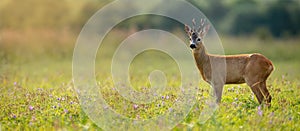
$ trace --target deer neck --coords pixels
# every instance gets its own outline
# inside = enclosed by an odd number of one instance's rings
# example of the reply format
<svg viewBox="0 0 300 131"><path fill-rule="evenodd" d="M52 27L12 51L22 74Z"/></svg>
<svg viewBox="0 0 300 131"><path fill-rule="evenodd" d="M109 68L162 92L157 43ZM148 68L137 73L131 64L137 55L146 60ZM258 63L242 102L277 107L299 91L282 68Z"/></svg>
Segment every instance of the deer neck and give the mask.
<svg viewBox="0 0 300 131"><path fill-rule="evenodd" d="M210 70L210 64L209 55L206 51L205 47L203 45L201 48L193 50L193 54L198 68L202 76L205 81L208 79L210 79L205 77L209 74Z"/></svg>
<svg viewBox="0 0 300 131"><path fill-rule="evenodd" d="M205 64L209 64L209 55L206 50L204 46L201 47L201 48L193 50L193 54L198 67L199 69L199 65L202 69Z"/></svg>

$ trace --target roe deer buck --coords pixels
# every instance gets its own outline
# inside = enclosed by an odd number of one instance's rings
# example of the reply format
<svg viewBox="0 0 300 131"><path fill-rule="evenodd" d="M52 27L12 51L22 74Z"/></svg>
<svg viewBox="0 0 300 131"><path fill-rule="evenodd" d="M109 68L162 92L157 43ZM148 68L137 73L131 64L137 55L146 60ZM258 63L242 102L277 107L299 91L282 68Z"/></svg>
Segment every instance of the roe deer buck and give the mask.
<svg viewBox="0 0 300 131"><path fill-rule="evenodd" d="M215 102L220 103L224 84L237 84L246 83L251 89L255 95L257 99L260 104L265 100L267 105L270 106L272 97L269 93L268 89L266 87L266 81L268 77L274 69L272 62L262 55L257 53L251 54L228 55L226 56L218 55L214 55L208 54L205 47L204 48L203 39L204 37L209 30L210 26L209 24L205 25L205 20L201 19L200 25L198 30L195 30L196 23L193 18L193 30L187 25L185 25L185 30L188 35L190 39L190 47L192 50L195 61L198 68L201 74L203 79L212 86L214 90L214 95L217 97ZM226 70L226 73L224 72L223 78L212 79L212 74L214 69L218 73L220 66L211 66L211 63L215 62L216 63L220 62L222 58L226 64L226 69L224 66L224 70Z"/></svg>

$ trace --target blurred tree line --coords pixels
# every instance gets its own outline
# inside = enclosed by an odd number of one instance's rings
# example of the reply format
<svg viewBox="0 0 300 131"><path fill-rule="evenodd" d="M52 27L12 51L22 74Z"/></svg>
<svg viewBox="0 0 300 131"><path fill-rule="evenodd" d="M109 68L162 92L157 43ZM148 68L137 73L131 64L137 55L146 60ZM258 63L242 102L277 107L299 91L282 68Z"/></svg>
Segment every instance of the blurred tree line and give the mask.
<svg viewBox="0 0 300 131"><path fill-rule="evenodd" d="M297 0L187 0L202 11L214 25L217 29L223 33L233 35L240 35L257 34L262 38L272 36L276 37L297 36L300 32L300 2ZM84 1L64 0L57 1L51 0L31 0L21 1L7 0L5 4L0 5L0 29L20 29L35 28L58 29L66 28L77 31L81 29L88 19L98 10L106 4L114 0L88 0ZM177 28L182 28L181 24L171 19L153 15L146 15L131 18L121 23L116 27L128 30L126 29L136 28L137 30L147 28L156 28L169 30L173 30ZM177 7L173 7L169 10L184 10L179 6ZM129 6L120 7L120 10L126 10Z"/></svg>
<svg viewBox="0 0 300 131"><path fill-rule="evenodd" d="M61 28L66 26L70 21L69 22L70 16L69 18L70 9L67 5L67 2L63 0L58 2L56 0L56 2L52 0L34 0L18 1L12 0L1 6L0 13L0 28L3 29L17 29L40 28Z"/></svg>
<svg viewBox="0 0 300 131"><path fill-rule="evenodd" d="M300 34L300 6L299 1L293 0L268 0L264 1L260 0L237 0L227 1L210 0L205 8L203 6L203 11L212 21L215 25L223 31L230 34L237 35L251 34L255 33L259 35L271 35L277 37L294 36Z"/></svg>

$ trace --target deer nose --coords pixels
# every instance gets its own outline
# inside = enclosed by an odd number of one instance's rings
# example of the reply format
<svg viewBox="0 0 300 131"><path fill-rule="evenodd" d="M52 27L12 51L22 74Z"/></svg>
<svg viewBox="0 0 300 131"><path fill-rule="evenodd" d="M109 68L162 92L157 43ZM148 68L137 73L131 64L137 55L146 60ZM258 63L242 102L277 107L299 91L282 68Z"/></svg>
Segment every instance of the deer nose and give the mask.
<svg viewBox="0 0 300 131"><path fill-rule="evenodd" d="M196 45L195 44L191 44L190 47L192 49L196 48Z"/></svg>

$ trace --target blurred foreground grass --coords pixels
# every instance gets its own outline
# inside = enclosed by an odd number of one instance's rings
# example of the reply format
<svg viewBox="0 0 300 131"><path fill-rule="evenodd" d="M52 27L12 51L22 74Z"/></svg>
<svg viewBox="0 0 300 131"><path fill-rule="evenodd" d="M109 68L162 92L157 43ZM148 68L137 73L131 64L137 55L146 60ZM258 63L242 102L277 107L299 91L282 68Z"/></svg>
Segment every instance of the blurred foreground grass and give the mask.
<svg viewBox="0 0 300 131"><path fill-rule="evenodd" d="M68 31L30 30L26 32L7 31L1 32L0 47L0 111L1 129L32 129L36 128L47 129L99 129L85 114L80 107L72 82L72 53L76 40L76 35L68 33ZM300 124L300 81L299 60L300 56L298 39L285 39L262 41L253 37L221 37L226 54L233 54L257 52L263 54L272 60L276 68L268 82L268 87L273 98L272 107L259 109L257 102L250 90L245 84L239 85L227 85L224 89L224 93L221 106L205 124L197 124L199 115L203 107L209 92L209 86L202 81L198 90L197 97L197 103L193 108L187 118L174 128L174 130L191 129L203 129L208 130L212 129L241 130L256 130L260 129L267 130L299 130ZM127 33L120 31L114 31L110 34L117 37L108 37L105 41L109 44L104 44L101 48L105 49L102 56L97 57L96 64L96 70L97 80L101 81L99 85L104 93L104 97L115 110L129 117L137 119L149 118L164 113L176 98L172 91L167 91L160 95L158 100L153 103L146 105L136 105L130 101L123 104L117 102L122 97L109 89L114 86L109 75L110 67L110 56L118 44ZM178 73L178 69L170 57L154 52L148 52L138 58L132 64L132 74L131 82L137 86L147 86L148 82L147 78L149 71L153 70L154 67L144 68L149 62L153 65L167 65L171 68L166 69L171 75L167 75L168 81L168 86L173 87L180 85ZM152 61L146 61L149 57ZM186 37L182 34L182 38ZM126 106L126 110L122 109Z"/></svg>

